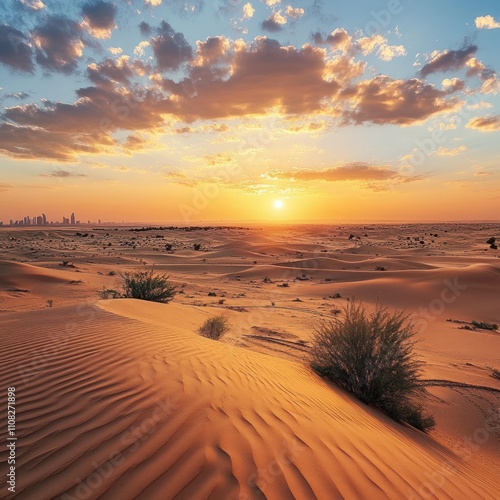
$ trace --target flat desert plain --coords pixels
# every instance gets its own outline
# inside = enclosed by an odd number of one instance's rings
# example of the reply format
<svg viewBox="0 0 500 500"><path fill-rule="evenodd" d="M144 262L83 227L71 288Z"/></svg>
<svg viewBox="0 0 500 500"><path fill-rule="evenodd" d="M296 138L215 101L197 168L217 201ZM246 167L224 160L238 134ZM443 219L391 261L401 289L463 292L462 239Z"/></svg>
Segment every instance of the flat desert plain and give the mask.
<svg viewBox="0 0 500 500"><path fill-rule="evenodd" d="M307 499L448 498L459 499L500 498L500 367L500 333L473 326L472 321L500 324L500 252L485 242L492 237L500 238L500 224L435 224L319 225L179 228L85 227L1 228L0 233L0 376L2 391L16 387L15 493L7 492L4 471L0 497L22 499ZM436 428L427 434L398 423L315 374L307 364L313 332L321 320L330 317L354 297L371 309L377 303L411 313L418 331L416 351L424 362L425 406L436 418ZM153 268L176 284L180 292L167 304L105 296L121 287L121 273ZM225 312L232 328L219 342L202 337L196 331L207 318ZM6 465L11 452L7 446L7 405L2 403L0 459Z"/></svg>

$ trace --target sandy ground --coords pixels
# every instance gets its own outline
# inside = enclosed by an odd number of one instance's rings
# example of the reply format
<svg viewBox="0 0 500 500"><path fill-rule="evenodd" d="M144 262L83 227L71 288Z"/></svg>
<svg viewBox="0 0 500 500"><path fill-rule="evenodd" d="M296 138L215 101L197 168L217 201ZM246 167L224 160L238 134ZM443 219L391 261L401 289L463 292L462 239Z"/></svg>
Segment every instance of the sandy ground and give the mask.
<svg viewBox="0 0 500 500"><path fill-rule="evenodd" d="M193 499L300 498L500 498L500 381L491 375L500 368L500 333L470 327L473 320L500 324L500 251L489 248L485 241L492 236L500 237L500 225L487 224L401 225L329 226L299 226L132 231L128 228L86 228L0 229L0 330L2 399L8 386L16 386L17 404L16 494L8 496L5 483L0 486L0 497L27 498ZM427 435L396 423L319 378L307 368L310 339L316 325L354 296L373 308L376 302L411 313L418 331L418 352L425 363L423 377L428 383L426 405L436 418L437 428ZM120 273L151 267L168 275L181 291L170 304L155 304L129 299L101 300L103 289L120 289ZM232 330L219 343L202 338L195 332L205 319L223 311L229 318ZM0 438L6 442L6 406L2 404ZM9 453L2 443L0 457L4 465Z"/></svg>

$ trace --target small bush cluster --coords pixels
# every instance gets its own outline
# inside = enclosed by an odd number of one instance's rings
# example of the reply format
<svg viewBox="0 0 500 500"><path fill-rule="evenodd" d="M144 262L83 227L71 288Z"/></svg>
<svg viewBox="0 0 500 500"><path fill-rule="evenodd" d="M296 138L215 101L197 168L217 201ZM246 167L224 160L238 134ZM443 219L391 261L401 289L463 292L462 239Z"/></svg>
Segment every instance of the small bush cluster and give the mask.
<svg viewBox="0 0 500 500"><path fill-rule="evenodd" d="M230 328L229 322L226 316L223 315L220 315L207 319L199 329L199 334L203 336L213 340L217 340L221 338Z"/></svg>
<svg viewBox="0 0 500 500"><path fill-rule="evenodd" d="M413 352L414 342L414 329L409 317L402 310L391 313L384 307L377 305L375 312L369 316L362 304L352 300L343 308L343 315L333 316L332 320L321 323L314 334L311 352L311 366L319 374L344 388L366 403L377 407L398 422L405 422L423 431L430 430L434 425L434 418L425 414L422 403L416 399L422 395L423 389L419 378L421 365Z"/></svg>
<svg viewBox="0 0 500 500"><path fill-rule="evenodd" d="M134 298L142 300L166 303L172 300L177 291L175 286L168 281L168 276L158 274L154 274L153 270L147 271L137 271L133 273L126 273L122 276L124 292L124 297L129 298Z"/></svg>
<svg viewBox="0 0 500 500"><path fill-rule="evenodd" d="M482 322L474 321L474 320L470 323L475 327L481 329L493 331L497 331L498 330L498 326L499 325L486 322Z"/></svg>

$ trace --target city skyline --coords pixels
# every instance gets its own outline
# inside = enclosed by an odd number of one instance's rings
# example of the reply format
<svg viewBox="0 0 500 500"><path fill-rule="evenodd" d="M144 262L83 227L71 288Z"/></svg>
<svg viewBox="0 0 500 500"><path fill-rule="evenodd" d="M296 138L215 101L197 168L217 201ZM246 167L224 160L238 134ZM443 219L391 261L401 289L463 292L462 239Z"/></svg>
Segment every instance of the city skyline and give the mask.
<svg viewBox="0 0 500 500"><path fill-rule="evenodd" d="M10 219L8 226L35 226L58 225L72 225L81 224L80 220L76 220L76 217L73 211L69 217L62 216L62 221L49 221L46 215L43 211L40 215L35 215L31 217L27 215L20 219ZM4 225L3 221L0 220L0 225Z"/></svg>

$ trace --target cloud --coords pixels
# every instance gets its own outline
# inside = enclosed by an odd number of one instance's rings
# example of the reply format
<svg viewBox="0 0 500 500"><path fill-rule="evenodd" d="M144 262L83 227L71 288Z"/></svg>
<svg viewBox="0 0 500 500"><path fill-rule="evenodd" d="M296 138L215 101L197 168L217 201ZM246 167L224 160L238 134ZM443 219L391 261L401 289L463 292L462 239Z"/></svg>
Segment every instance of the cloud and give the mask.
<svg viewBox="0 0 500 500"><path fill-rule="evenodd" d="M0 62L8 66L12 69L24 72L33 72L34 68L32 57L32 49L26 36L20 31L7 25L0 25Z"/></svg>
<svg viewBox="0 0 500 500"><path fill-rule="evenodd" d="M282 30L283 25L287 23L287 19L281 13L281 9L280 11L275 12L261 23L261 28L266 31L271 32L278 32Z"/></svg>
<svg viewBox="0 0 500 500"><path fill-rule="evenodd" d="M324 99L334 95L340 86L337 82L324 80L326 65L324 50L307 45L300 49L282 46L276 41L259 36L251 46L242 48L233 55L230 78L223 79L216 74L212 80L206 78L196 81L189 79L176 84L170 80L163 80L163 87L174 94L175 98L171 99L172 113L187 121L206 118L212 119L233 116L242 116L263 113L274 107L278 107L285 113L306 113L320 110Z"/></svg>
<svg viewBox="0 0 500 500"><path fill-rule="evenodd" d="M140 33L144 36L148 36L151 35L153 31L151 26L147 22L143 21L139 24Z"/></svg>
<svg viewBox="0 0 500 500"><path fill-rule="evenodd" d="M252 18L255 12L255 9L249 1L248 3L244 4L243 9L243 18L246 19Z"/></svg>
<svg viewBox="0 0 500 500"><path fill-rule="evenodd" d="M4 183L0 183L0 192L4 192L8 191L13 188L13 186L9 184Z"/></svg>
<svg viewBox="0 0 500 500"><path fill-rule="evenodd" d="M468 60L466 64L467 70L467 76L472 77L477 76L482 82L481 92L486 93L496 93L500 91L500 83L494 70L488 68L480 61L474 57Z"/></svg>
<svg viewBox="0 0 500 500"><path fill-rule="evenodd" d="M141 41L134 49L134 54L140 57L144 56L146 47L150 46L150 42L146 41Z"/></svg>
<svg viewBox="0 0 500 500"><path fill-rule="evenodd" d="M296 19L302 16L305 12L303 8L293 8L292 6L288 5L285 10L287 15L292 18Z"/></svg>
<svg viewBox="0 0 500 500"><path fill-rule="evenodd" d="M12 93L5 95L5 98L8 98L22 100L28 97L29 97L30 94L21 91L21 92Z"/></svg>
<svg viewBox="0 0 500 500"><path fill-rule="evenodd" d="M208 37L204 42L200 41L196 42L197 47L195 60L193 62L193 66L207 66L227 61L225 57L227 55L230 48L230 40L222 36L216 36L214 37Z"/></svg>
<svg viewBox="0 0 500 500"><path fill-rule="evenodd" d="M405 47L402 45L394 46L396 45L389 45L385 44L382 44L377 52L378 57L385 61L391 61L394 57L398 57L403 56L407 54Z"/></svg>
<svg viewBox="0 0 500 500"><path fill-rule="evenodd" d="M82 29L77 23L63 16L49 16L43 24L35 28L33 35L36 48L36 61L45 69L69 74L75 71L77 67L78 61L82 56L84 44L82 40Z"/></svg>
<svg viewBox="0 0 500 500"><path fill-rule="evenodd" d="M182 33L174 31L170 25L163 20L158 30L158 36L151 39L151 43L158 67L161 71L170 70L177 70L184 63L192 60L192 49Z"/></svg>
<svg viewBox="0 0 500 500"><path fill-rule="evenodd" d="M298 133L307 133L320 132L329 128L329 124L323 120L318 121L312 121L308 123L302 123L290 125L285 129L289 132Z"/></svg>
<svg viewBox="0 0 500 500"><path fill-rule="evenodd" d="M500 22L496 21L491 15L487 15L485 16L481 16L476 18L475 20L475 24L478 29L495 29L500 28Z"/></svg>
<svg viewBox="0 0 500 500"><path fill-rule="evenodd" d="M439 156L455 156L461 153L466 151L468 149L465 145L461 145L461 146L451 149L441 147L435 152Z"/></svg>
<svg viewBox="0 0 500 500"><path fill-rule="evenodd" d="M145 4L148 5L150 5L154 7L160 6L162 4L162 0L145 0Z"/></svg>
<svg viewBox="0 0 500 500"><path fill-rule="evenodd" d="M389 61L396 57L402 56L407 54L405 47L402 45L389 45L386 38L379 34L375 34L368 37L363 37L356 40L343 28L337 28L326 37L318 32L312 35L313 40L316 45L329 45L333 51L340 51L344 54L352 56L361 53L366 56L377 50L377 56L384 61Z"/></svg>
<svg viewBox="0 0 500 500"><path fill-rule="evenodd" d="M34 11L38 11L43 9L46 7L44 3L40 0L20 0L20 3L30 9Z"/></svg>
<svg viewBox="0 0 500 500"><path fill-rule="evenodd" d="M82 131L76 134L45 130L37 127L23 126L16 126L9 123L1 123L0 128L0 152L7 156L20 159L37 159L54 160L63 162L74 161L77 154L82 153L90 153L109 152L109 147L115 143L109 136L101 134Z"/></svg>
<svg viewBox="0 0 500 500"><path fill-rule="evenodd" d="M404 183L418 180L422 177L405 177L385 166L374 166L367 163L359 162L351 162L343 165L321 170L305 169L288 171L278 170L273 170L264 175L270 179L284 179L298 181L319 181L332 182L355 181L387 181Z"/></svg>
<svg viewBox="0 0 500 500"><path fill-rule="evenodd" d="M337 28L329 34L323 42L321 35L318 40L321 44L326 43L330 45L332 49L341 51L345 53L351 52L353 47L352 38L345 29L341 28Z"/></svg>
<svg viewBox="0 0 500 500"><path fill-rule="evenodd" d="M121 56L116 59L107 58L98 64L94 63L89 64L87 68L87 74L90 80L96 84L106 84L109 80L124 84L129 84L131 79L135 73L132 65L130 65L128 56Z"/></svg>
<svg viewBox="0 0 500 500"><path fill-rule="evenodd" d="M40 176L47 177L65 178L74 177L86 177L86 175L84 174L79 174L66 170L59 169L47 174L40 174Z"/></svg>
<svg viewBox="0 0 500 500"><path fill-rule="evenodd" d="M85 3L82 7L82 15L84 18L91 34L97 38L105 39L110 37L113 30L116 27L115 20L117 9L113 3L100 0L95 0Z"/></svg>
<svg viewBox="0 0 500 500"><path fill-rule="evenodd" d="M348 100L348 108L343 112L344 124L353 123L359 124L367 122L378 124L390 124L408 125L421 122L436 114L454 110L461 104L456 98L446 99L450 92L436 89L433 85L425 83L418 79L402 80L393 79L387 76L382 75L361 82L344 90L341 94Z"/></svg>
<svg viewBox="0 0 500 500"><path fill-rule="evenodd" d="M74 161L80 154L115 153L119 144L112 134L117 130L144 131L154 131L164 124L163 115L169 112L169 103L161 93L139 87L134 92L109 85L81 88L77 92L78 100L73 104L45 102L43 107L32 104L7 108L4 112L4 118L11 123L0 124L0 151L7 156L26 159L49 159L63 162Z"/></svg>
<svg viewBox="0 0 500 500"><path fill-rule="evenodd" d="M477 51L478 47L475 45L469 45L463 49L457 50L446 50L437 54L426 64L420 69L419 74L424 77L425 77L432 73L458 70L465 67L468 60L470 60Z"/></svg>
<svg viewBox="0 0 500 500"><path fill-rule="evenodd" d="M442 89L448 92L453 92L463 90L465 87L465 83L461 80L458 78L454 78L450 79L444 79L442 82Z"/></svg>
<svg viewBox="0 0 500 500"><path fill-rule="evenodd" d="M263 1L267 6L271 7L280 3L282 1L280 0L260 0Z"/></svg>
<svg viewBox="0 0 500 500"><path fill-rule="evenodd" d="M491 132L500 130L500 116L499 115L495 116L477 117L469 121L466 126L469 128L478 130L486 132Z"/></svg>
<svg viewBox="0 0 500 500"><path fill-rule="evenodd" d="M118 55L122 53L123 53L123 49L119 47L111 47L107 50L112 54L114 55Z"/></svg>

